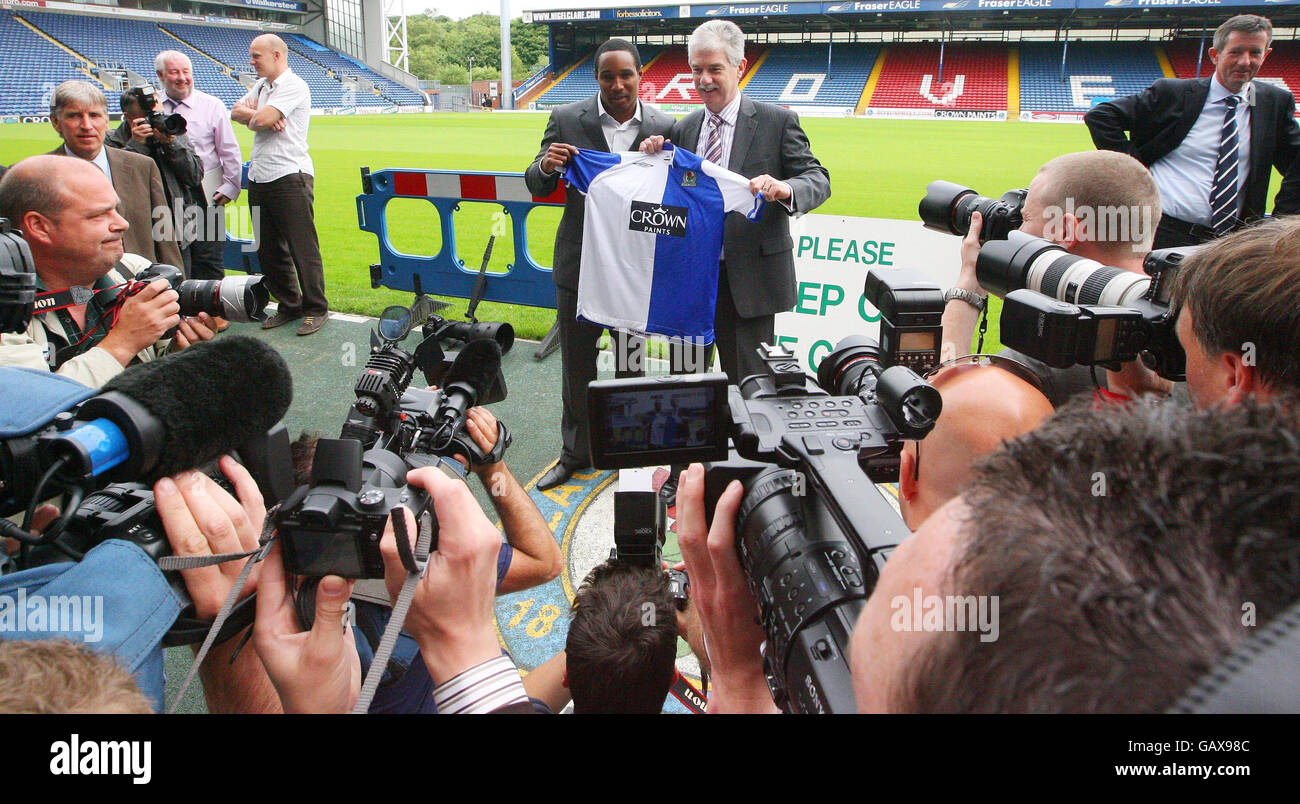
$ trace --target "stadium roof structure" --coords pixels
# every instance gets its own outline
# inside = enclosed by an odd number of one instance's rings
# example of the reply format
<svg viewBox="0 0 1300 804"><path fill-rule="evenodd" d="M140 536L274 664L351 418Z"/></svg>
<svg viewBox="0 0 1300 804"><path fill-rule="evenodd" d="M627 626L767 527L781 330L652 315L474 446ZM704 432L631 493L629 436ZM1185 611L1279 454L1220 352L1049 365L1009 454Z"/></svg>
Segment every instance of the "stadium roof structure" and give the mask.
<svg viewBox="0 0 1300 804"><path fill-rule="evenodd" d="M1231 15L1251 12L1269 18L1275 28L1300 26L1300 0L1082 0L830 0L826 2L767 2L647 6L595 9L558 9L523 12L525 22L550 25L553 34L564 28L608 35L628 31L630 23L637 35L684 36L706 19L725 18L736 22L748 32L760 31L773 34L902 31L967 31L985 29L989 31L1075 29L1212 29Z"/></svg>

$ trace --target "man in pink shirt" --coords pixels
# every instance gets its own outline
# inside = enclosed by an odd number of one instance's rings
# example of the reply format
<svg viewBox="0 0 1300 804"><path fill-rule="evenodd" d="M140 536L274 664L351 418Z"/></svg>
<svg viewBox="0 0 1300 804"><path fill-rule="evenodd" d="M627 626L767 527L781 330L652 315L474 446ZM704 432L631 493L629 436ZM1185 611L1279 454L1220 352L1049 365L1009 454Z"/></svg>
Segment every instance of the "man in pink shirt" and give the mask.
<svg viewBox="0 0 1300 804"><path fill-rule="evenodd" d="M179 51L169 50L158 54L155 59L156 72L166 95L159 110L165 114L180 114L187 122L187 135L204 167L203 188L208 207L204 211L199 237L192 245L192 279L221 279L224 275L223 253L225 237L225 205L235 200L240 193L242 154L225 106L219 99L194 88L192 65L189 57Z"/></svg>

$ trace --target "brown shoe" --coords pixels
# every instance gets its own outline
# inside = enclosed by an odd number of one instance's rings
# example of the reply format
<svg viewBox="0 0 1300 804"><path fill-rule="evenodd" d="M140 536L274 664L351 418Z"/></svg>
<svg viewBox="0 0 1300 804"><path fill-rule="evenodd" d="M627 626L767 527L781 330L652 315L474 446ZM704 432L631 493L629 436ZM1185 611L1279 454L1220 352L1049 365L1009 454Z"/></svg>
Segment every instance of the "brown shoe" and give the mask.
<svg viewBox="0 0 1300 804"><path fill-rule="evenodd" d="M306 316L296 332L297 336L303 336L312 334L318 331L329 318L329 313L327 312L319 316Z"/></svg>
<svg viewBox="0 0 1300 804"><path fill-rule="evenodd" d="M229 328L230 324L228 320L221 317L213 317L216 332L222 332Z"/></svg>
<svg viewBox="0 0 1300 804"><path fill-rule="evenodd" d="M262 330L269 330L281 326L302 317L301 315L292 314L288 314L284 312L278 311L262 323Z"/></svg>

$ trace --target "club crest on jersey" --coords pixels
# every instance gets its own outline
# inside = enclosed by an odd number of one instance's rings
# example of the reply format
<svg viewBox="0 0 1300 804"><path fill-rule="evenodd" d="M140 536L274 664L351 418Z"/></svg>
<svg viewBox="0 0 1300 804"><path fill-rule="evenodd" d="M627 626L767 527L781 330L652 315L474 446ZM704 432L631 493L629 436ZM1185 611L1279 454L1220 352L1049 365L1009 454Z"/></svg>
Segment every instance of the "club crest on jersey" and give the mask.
<svg viewBox="0 0 1300 804"><path fill-rule="evenodd" d="M697 173L688 169L684 174L681 184L684 187L697 187Z"/></svg>
<svg viewBox="0 0 1300 804"><path fill-rule="evenodd" d="M632 201L629 216L629 229L659 235L665 235L677 237L685 237L688 211L687 207Z"/></svg>

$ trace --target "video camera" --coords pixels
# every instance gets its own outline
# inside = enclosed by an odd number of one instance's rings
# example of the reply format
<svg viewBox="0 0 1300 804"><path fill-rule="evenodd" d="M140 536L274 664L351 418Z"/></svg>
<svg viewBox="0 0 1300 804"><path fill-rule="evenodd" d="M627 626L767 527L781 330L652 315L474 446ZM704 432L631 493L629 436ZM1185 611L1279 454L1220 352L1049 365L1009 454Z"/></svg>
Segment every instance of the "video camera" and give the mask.
<svg viewBox="0 0 1300 804"><path fill-rule="evenodd" d="M0 532L22 544L16 567L24 569L57 561L76 560L107 538L132 541L156 561L172 552L154 503L153 481L195 467L226 484L214 461L229 452L248 469L269 505L279 500L293 488L288 432L279 421L288 408L292 393L288 368L274 349L254 339L234 337L196 345L178 354L137 366L116 377L99 393L49 372L3 368L7 407L19 424L0 432L0 517L26 512L21 526L0 519ZM187 607L163 644L185 644L203 639L208 625L195 620L180 573L169 573L170 584ZM37 535L30 533L32 517L40 502L61 494L60 516ZM252 606L246 605L222 632L223 639L251 622ZM239 381L250 374L260 379L255 388Z"/></svg>
<svg viewBox="0 0 1300 804"><path fill-rule="evenodd" d="M8 219L0 217L0 333L15 333L25 331L34 313L35 289L35 266L29 247L19 233L12 230Z"/></svg>
<svg viewBox="0 0 1300 804"><path fill-rule="evenodd" d="M512 437L502 422L493 452L484 453L464 429L469 407L504 400L507 392L500 359L513 343L513 328L507 323L449 322L431 313L431 300L419 293L412 308L393 306L385 309L371 338L372 352L354 388L356 402L351 406L338 439L318 440L310 484L299 487L285 502L276 518L288 569L310 579L332 574L350 578L383 578L384 564L378 548L386 520L391 516L397 529L406 527L400 508L411 509L422 526L436 530L426 492L406 485L407 471L422 466L436 466L461 479L463 472L453 456L465 456L471 467L500 460ZM401 346L416 324L423 324L423 339L412 352ZM417 367L438 390L418 390L409 387ZM464 340L460 351L446 351L444 342Z"/></svg>
<svg viewBox="0 0 1300 804"><path fill-rule="evenodd" d="M1005 297L1001 318L1001 339L1005 344L1055 368L1065 368L1078 364L1119 370L1120 364L1138 359L1167 380L1182 381L1185 377L1185 355L1175 333L1176 317L1169 308L1170 290L1182 263L1197 247L1165 249L1151 252L1144 261L1145 276L1074 255L1054 243L1014 231L1005 240L987 243L980 252L976 266L978 282L991 293Z"/></svg>
<svg viewBox="0 0 1300 804"><path fill-rule="evenodd" d="M791 712L843 712L856 710L847 654L853 627L889 553L909 532L894 508L874 489L874 482L897 481L897 455L905 439L922 439L933 428L942 406L939 393L899 359L905 357L923 368L937 363L943 301L940 291L905 271L870 272L864 293L883 315L882 331L890 346L861 335L844 339L820 364L816 383L806 377L789 351L765 345L759 350L768 370L730 387L722 374L598 381L589 385L593 462L602 469L664 463L706 462L706 507L710 520L719 495L734 478L746 487L736 522L740 560L759 605L767 640L763 664L776 703ZM906 315L934 323L910 330Z"/></svg>
<svg viewBox="0 0 1300 804"><path fill-rule="evenodd" d="M148 122L152 128L171 136L183 135L187 130L187 120L178 113L164 115L156 110L158 99L157 93L153 85L145 84L130 88L124 94L132 98L140 110L145 113Z"/></svg>
<svg viewBox="0 0 1300 804"><path fill-rule="evenodd" d="M997 200L978 195L973 189L938 179L928 184L926 195L919 204L919 214L926 228L963 237L969 232L972 213L978 212L984 217L979 240L982 244L992 240L1005 239L1010 232L1018 229L1023 224L1023 209L1028 189L1011 189Z"/></svg>

